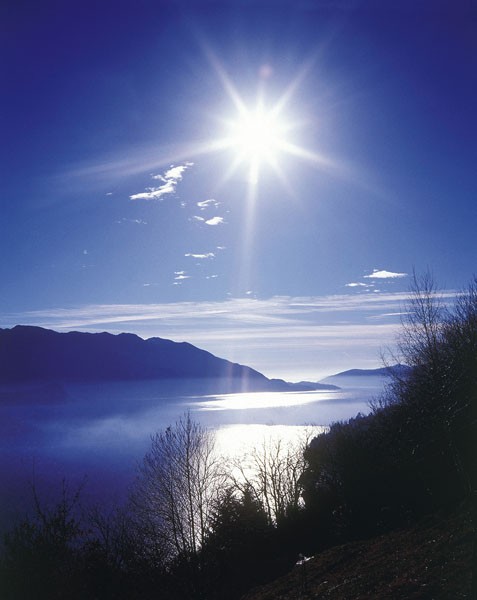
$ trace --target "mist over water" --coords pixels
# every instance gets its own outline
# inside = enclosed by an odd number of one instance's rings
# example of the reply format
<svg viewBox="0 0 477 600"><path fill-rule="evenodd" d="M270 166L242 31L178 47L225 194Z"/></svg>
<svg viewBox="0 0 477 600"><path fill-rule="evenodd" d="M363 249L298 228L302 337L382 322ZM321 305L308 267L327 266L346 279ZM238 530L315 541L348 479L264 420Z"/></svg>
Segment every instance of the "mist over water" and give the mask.
<svg viewBox="0 0 477 600"><path fill-rule="evenodd" d="M0 409L0 529L8 527L12 520L31 506L31 481L42 496L55 498L65 477L72 488L85 481L82 497L84 503L98 503L105 507L117 505L126 499L129 487L134 480L136 467L150 447L151 435L174 423L187 411L198 422L217 431L218 450L226 455L244 451L246 446L260 443L269 435L292 439L306 426L315 425L317 433L333 422L369 412L369 401L379 393L382 382L360 380L358 387L330 391L227 394L219 395L185 393L174 396L173 388L154 381L127 383L67 384L62 394L36 395L34 390L2 391Z"/></svg>

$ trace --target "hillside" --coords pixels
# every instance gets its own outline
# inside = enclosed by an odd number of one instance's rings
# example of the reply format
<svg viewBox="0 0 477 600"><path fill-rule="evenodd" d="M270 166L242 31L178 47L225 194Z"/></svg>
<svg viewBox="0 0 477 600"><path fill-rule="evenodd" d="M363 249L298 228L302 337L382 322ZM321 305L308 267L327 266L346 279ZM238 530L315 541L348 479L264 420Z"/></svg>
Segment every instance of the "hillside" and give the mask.
<svg viewBox="0 0 477 600"><path fill-rule="evenodd" d="M288 600L316 598L334 600L419 600L423 599L446 600L470 599L473 541L473 533L469 508L461 506L450 514L441 513L427 517L408 529L402 529L364 541L351 542L325 551L301 565L297 565L290 573L265 586L253 590L244 596L241 600Z"/></svg>
<svg viewBox="0 0 477 600"><path fill-rule="evenodd" d="M75 332L61 333L37 327L17 326L11 329L0 330L0 382L19 382L35 380L86 381L146 379L203 378L228 378L241 380L246 387L267 387L269 380L260 373L252 369L217 357L188 343L179 343L159 338L142 339L134 334L85 333Z"/></svg>
<svg viewBox="0 0 477 600"><path fill-rule="evenodd" d="M88 333L76 332L60 333L39 327L17 326L11 329L0 329L0 383L57 382L85 382L143 380L217 380L229 382L227 391L300 391L304 388L299 384L291 384L279 379L269 379L254 369L215 356L186 342L180 343L156 337L145 340L133 334ZM330 389L334 386L315 384L314 389Z"/></svg>

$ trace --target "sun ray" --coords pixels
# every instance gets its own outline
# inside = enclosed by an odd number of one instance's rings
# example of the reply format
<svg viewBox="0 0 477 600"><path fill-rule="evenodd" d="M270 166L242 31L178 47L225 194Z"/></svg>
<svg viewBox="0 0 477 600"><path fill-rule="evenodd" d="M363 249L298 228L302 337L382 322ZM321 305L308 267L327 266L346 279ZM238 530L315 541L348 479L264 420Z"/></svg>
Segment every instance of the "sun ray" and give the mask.
<svg viewBox="0 0 477 600"><path fill-rule="evenodd" d="M288 86L282 95L272 108L272 112L276 114L280 114L291 99L306 77L312 68L316 61L316 53L308 59Z"/></svg>
<svg viewBox="0 0 477 600"><path fill-rule="evenodd" d="M319 167L331 170L336 170L340 169L340 165L327 156L324 155L317 152L313 152L301 146L283 140L280 146L284 152L290 155L295 156L312 163Z"/></svg>
<svg viewBox="0 0 477 600"><path fill-rule="evenodd" d="M220 62L208 44L203 43L202 45L207 59L218 76L226 93L232 101L239 113L242 113L246 111L246 107L236 88Z"/></svg>

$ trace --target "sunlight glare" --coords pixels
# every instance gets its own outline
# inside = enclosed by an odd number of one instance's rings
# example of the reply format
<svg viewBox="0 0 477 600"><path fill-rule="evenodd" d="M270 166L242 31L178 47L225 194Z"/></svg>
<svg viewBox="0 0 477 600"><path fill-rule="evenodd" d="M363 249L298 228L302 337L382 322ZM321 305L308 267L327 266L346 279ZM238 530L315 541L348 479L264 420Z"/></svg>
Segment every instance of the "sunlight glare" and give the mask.
<svg viewBox="0 0 477 600"><path fill-rule="evenodd" d="M263 109L259 107L257 110L243 114L240 119L232 124L232 141L245 156L254 156L260 159L266 159L275 153L280 145L280 136L283 128L272 113L265 113Z"/></svg>
<svg viewBox="0 0 477 600"><path fill-rule="evenodd" d="M210 396L210 400L201 401L195 405L198 410L204 411L227 410L241 410L286 407L295 407L319 401L327 401L334 398L334 391L314 390L316 391L298 392L285 392L281 393L271 392L261 392L239 393Z"/></svg>
<svg viewBox="0 0 477 600"><path fill-rule="evenodd" d="M261 164L268 163L275 166L280 150L286 145L286 125L275 110L268 110L260 103L255 109L251 110L242 107L237 119L228 122L228 144L237 154L238 162L248 162L250 167L249 178L252 183L257 183Z"/></svg>

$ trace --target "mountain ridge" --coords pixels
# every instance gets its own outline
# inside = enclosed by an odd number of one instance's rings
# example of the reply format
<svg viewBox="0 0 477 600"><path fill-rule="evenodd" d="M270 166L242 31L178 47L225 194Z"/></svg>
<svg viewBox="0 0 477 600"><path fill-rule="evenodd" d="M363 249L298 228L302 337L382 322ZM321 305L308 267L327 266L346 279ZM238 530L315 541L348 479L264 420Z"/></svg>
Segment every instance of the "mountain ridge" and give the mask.
<svg viewBox="0 0 477 600"><path fill-rule="evenodd" d="M113 334L106 332L91 333L72 331L60 332L35 326L18 325L10 329L0 329L0 383L12 383L64 381L96 382L105 381L160 380L228 380L232 391L301 391L304 385L289 383L279 379L270 379L253 368L220 358L187 342L179 342L157 337L145 339L130 333ZM334 386L317 383L315 389L338 389Z"/></svg>

